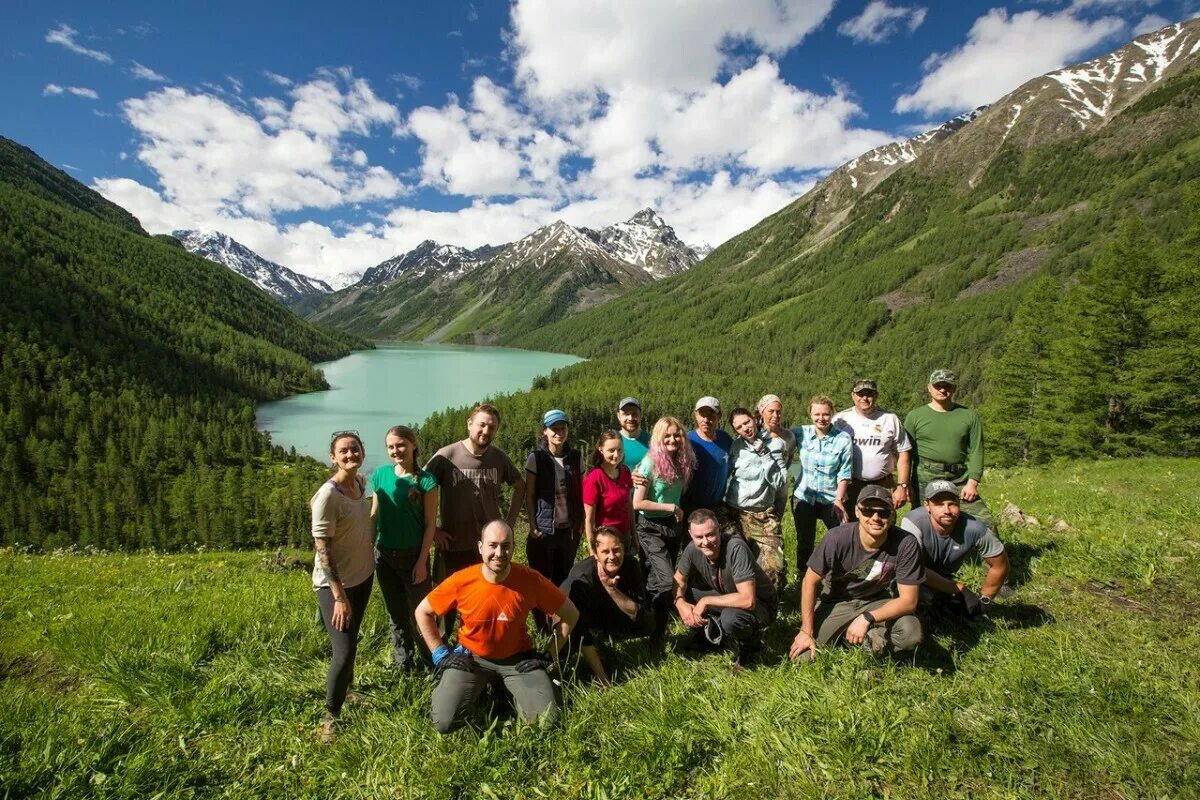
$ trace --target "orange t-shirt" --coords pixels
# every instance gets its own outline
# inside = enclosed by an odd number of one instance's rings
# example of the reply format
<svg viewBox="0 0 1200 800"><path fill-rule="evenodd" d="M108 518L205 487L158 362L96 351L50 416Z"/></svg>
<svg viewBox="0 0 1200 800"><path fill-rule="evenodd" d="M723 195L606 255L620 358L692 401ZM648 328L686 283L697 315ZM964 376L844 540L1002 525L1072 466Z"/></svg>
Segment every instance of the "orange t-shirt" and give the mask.
<svg viewBox="0 0 1200 800"><path fill-rule="evenodd" d="M541 574L525 566L512 564L510 573L502 583L494 584L484 579L481 566L475 565L458 571L439 584L428 596L431 608L439 617L455 609L462 619L457 640L473 653L488 659L505 659L531 649L532 643L526 628L527 617L534 607L548 614L555 614L567 599L565 594Z"/></svg>

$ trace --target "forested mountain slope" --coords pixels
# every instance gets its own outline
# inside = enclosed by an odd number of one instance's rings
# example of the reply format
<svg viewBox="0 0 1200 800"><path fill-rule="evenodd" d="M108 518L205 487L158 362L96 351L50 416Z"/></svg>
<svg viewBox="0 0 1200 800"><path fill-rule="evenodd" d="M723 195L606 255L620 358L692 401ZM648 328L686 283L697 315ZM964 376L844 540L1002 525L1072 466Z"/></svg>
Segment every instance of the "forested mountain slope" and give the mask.
<svg viewBox="0 0 1200 800"><path fill-rule="evenodd" d="M1016 338L1012 318L1024 299L1036 291L1057 326L1040 331L1055 369L1096 359L1130 368L1125 348L1186 342L1198 316L1177 303L1173 317L1149 302L1144 309L1105 307L1122 293L1105 289L1118 276L1151 300L1161 290L1187 294L1198 278L1194 251L1179 244L1187 231L1197 231L1197 207L1184 194L1200 177L1200 20L1149 34L1111 55L1030 82L907 160L895 158L875 184L845 166L798 201L717 249L688 273L630 292L621 302L585 311L516 339L515 346L571 352L594 360L559 371L532 392L505 401L516 417L528 418L553 405L575 413L589 431L612 420L611 404L626 393L643 396L650 415L685 412L699 394L715 394L727 404L750 403L767 390L782 394L796 423L810 394L827 391L848 405L851 376L871 373L881 379L882 402L902 412L920 402L930 368L947 365L960 371L962 399L975 405L997 393L986 368ZM1138 430L1148 413L1171 416L1176 402L1133 390L1149 378L1073 369L1054 382L1022 387L1028 395L988 406L990 422L1019 427L1050 397L1062 397L1059 424L1073 427L1067 452L1099 449L1139 452L1164 446L1114 435L1120 428ZM1138 318L1137 341L1117 343L1113 352L1095 351L1116 341L1099 334L1106 318ZM427 429L434 439L459 435L460 419L433 419ZM1175 353L1174 375L1196 381L1181 365L1195 360L1195 350ZM1101 373L1124 385L1098 386ZM860 171L873 160L868 153L852 166ZM1080 119L1087 107L1105 112ZM532 441L525 430L507 434Z"/></svg>
<svg viewBox="0 0 1200 800"><path fill-rule="evenodd" d="M288 463L253 426L253 401L322 388L326 384L309 362L342 356L359 342L343 335L327 333L305 322L229 270L145 235L135 220L22 147L6 142L0 150L0 451L0 542L40 545L173 546L195 541L229 546L280 540L303 520L304 500L322 471L309 460Z"/></svg>

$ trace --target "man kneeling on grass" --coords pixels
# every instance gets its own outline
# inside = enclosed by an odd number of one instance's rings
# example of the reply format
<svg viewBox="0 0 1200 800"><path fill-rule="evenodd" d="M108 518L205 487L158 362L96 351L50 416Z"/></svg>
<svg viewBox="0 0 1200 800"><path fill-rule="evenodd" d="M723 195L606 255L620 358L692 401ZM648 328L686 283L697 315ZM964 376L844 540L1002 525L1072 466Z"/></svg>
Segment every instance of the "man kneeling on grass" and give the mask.
<svg viewBox="0 0 1200 800"><path fill-rule="evenodd" d="M818 644L862 645L875 655L913 652L922 640L922 626L915 614L924 577L920 546L913 537L894 525L893 493L882 486L865 485L857 498L857 521L839 525L828 531L809 560L801 591L802 626L790 649L792 660L812 660ZM824 580L825 590L818 604L817 588ZM899 595L893 598L889 590L894 580Z"/></svg>
<svg viewBox="0 0 1200 800"><path fill-rule="evenodd" d="M527 630L527 618L534 607L552 616L552 655L556 657L578 619L577 609L557 587L530 567L511 564L514 544L512 528L498 519L485 525L478 547L484 563L462 569L443 581L421 602L415 613L417 625L441 677L432 694L431 715L435 730L445 734L461 726L486 685L501 679L523 721L553 725L559 716L559 702L547 670L551 659L533 649ZM438 634L437 619L455 609L462 619L458 634L458 646L451 650Z"/></svg>
<svg viewBox="0 0 1200 800"><path fill-rule="evenodd" d="M909 512L901 523L901 527L914 535L923 550L925 565L925 584L921 590L921 603L938 610L975 617L984 612L1003 586L1009 572L1010 565L1003 545L991 528L973 515L960 511L960 488L949 480L934 480L923 488L923 508ZM955 579L956 572L973 551L977 553L988 569L980 593L976 593Z"/></svg>
<svg viewBox="0 0 1200 800"><path fill-rule="evenodd" d="M688 649L700 650L731 647L736 649L740 665L760 652L762 630L774 620L776 613L776 591L773 581L758 564L747 542L741 537L721 534L716 516L708 509L697 509L688 518L689 542L682 552L674 577L675 607L684 623L695 631Z"/></svg>

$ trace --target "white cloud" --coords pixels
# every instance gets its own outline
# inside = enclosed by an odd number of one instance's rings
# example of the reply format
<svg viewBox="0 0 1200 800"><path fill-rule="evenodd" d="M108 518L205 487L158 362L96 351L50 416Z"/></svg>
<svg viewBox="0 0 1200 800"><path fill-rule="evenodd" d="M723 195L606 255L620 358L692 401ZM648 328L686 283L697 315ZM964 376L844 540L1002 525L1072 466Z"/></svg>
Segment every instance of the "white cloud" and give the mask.
<svg viewBox="0 0 1200 800"><path fill-rule="evenodd" d="M827 17L834 0L680 0L676 2L646 3L635 0L577 0L568 4L554 0L519 0L512 8L513 39L518 79L533 100L558 104L560 112L568 109L575 95L609 94L628 87L648 87L669 90L701 90L720 73L728 58L727 45L731 42L747 42L775 55L795 46Z"/></svg>
<svg viewBox="0 0 1200 800"><path fill-rule="evenodd" d="M65 92L76 96L94 100L99 98L98 94L95 90L84 87L69 86L65 87L52 83L48 83L44 88L42 92L43 96L55 96L63 94Z"/></svg>
<svg viewBox="0 0 1200 800"><path fill-rule="evenodd" d="M132 61L133 67L131 71L135 78L157 82L167 82L167 78L154 70L141 64L136 61Z"/></svg>
<svg viewBox="0 0 1200 800"><path fill-rule="evenodd" d="M851 38L860 43L880 43L886 40L904 28L911 32L916 30L924 21L927 11L924 7L891 6L884 0L871 0L859 16L844 21L838 28L838 32Z"/></svg>
<svg viewBox="0 0 1200 800"><path fill-rule="evenodd" d="M75 39L79 32L65 24L60 24L55 28L49 30L45 35L44 40L48 43L56 44L64 47L72 52L91 58L104 63L113 63L112 57L106 52L85 47L77 43Z"/></svg>
<svg viewBox="0 0 1200 800"><path fill-rule="evenodd" d="M1077 11L1095 8L1110 10L1115 9L1129 9L1152 6L1157 4L1158 0L1073 0L1069 7L1069 11Z"/></svg>
<svg viewBox="0 0 1200 800"><path fill-rule="evenodd" d="M1066 11L1053 14L1028 11L1009 16L1005 9L995 8L976 20L969 32L967 42L949 53L933 54L926 62L926 73L917 89L898 98L894 108L898 112L922 111L927 113L955 112L993 102L1029 79L1060 68L1099 43L1125 30L1125 22L1115 17L1104 17L1091 21L1081 20Z"/></svg>
<svg viewBox="0 0 1200 800"><path fill-rule="evenodd" d="M423 182L452 194L481 197L525 193L537 188L545 192L557 180L559 160L571 149L563 139L534 125L533 120L510 104L507 92L487 77L479 77L473 82L470 105L465 108L454 97L441 109L425 106L412 111L407 122L407 130L421 141Z"/></svg>
<svg viewBox="0 0 1200 800"><path fill-rule="evenodd" d="M1134 26L1133 31L1134 36L1137 36L1154 31L1171 24L1171 21L1157 14L1150 14L1145 16Z"/></svg>
<svg viewBox="0 0 1200 800"><path fill-rule="evenodd" d="M712 84L704 91L690 97L670 115L657 134L665 166L679 169L710 168L733 162L765 174L791 169L806 170L834 166L894 138L880 131L848 128L849 119L861 114L861 109L840 92L825 97L793 87L782 81L777 64L764 56L752 67L732 77L726 85Z"/></svg>
<svg viewBox="0 0 1200 800"><path fill-rule="evenodd" d="M289 87L293 85L293 81L285 76L268 70L263 70L264 76L277 85L284 87Z"/></svg>
<svg viewBox="0 0 1200 800"><path fill-rule="evenodd" d="M418 91L424 82L419 77L404 73L396 73L391 76L391 79L411 91Z"/></svg>
<svg viewBox="0 0 1200 800"><path fill-rule="evenodd" d="M350 202L395 198L405 190L400 181L381 167L371 167L342 156L341 137L346 134L366 134L373 126L398 124L398 110L378 100L363 81L352 81L344 93L331 78L321 78L293 89L291 107L276 99L258 102L261 120L212 95L192 93L179 88L166 88L121 104L126 118L142 138L137 158L156 173L165 198L203 216L220 212L264 218L281 211L331 207Z"/></svg>

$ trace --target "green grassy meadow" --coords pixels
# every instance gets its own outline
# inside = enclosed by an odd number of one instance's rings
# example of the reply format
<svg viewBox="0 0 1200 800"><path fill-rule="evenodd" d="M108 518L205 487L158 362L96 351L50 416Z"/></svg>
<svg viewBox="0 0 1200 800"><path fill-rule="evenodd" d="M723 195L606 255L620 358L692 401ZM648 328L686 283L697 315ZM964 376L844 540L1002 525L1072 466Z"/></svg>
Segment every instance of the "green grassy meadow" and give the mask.
<svg viewBox="0 0 1200 800"><path fill-rule="evenodd" d="M765 664L735 675L726 656L687 659L672 652L656 663L641 644L623 645L607 662L617 667L617 685L606 690L568 681L563 725L546 733L508 719L441 738L426 721L431 681L392 670L386 618L377 593L364 628L354 691L339 741L322 747L313 735L321 717L328 647L306 571L272 568L270 552L0 554L0 797L550 797L554 798L765 797L1177 798L1200 795L1200 492L1200 460L1078 462L989 474L985 492L996 513L1009 501L1040 520L1040 527L1000 528L1014 562L1013 591L981 626L938 630L911 664L875 663L862 652L826 650L808 667L785 664L784 651L798 625L797 596L791 590L781 620L771 629ZM1071 530L1052 533L1050 515L1067 520Z"/></svg>

